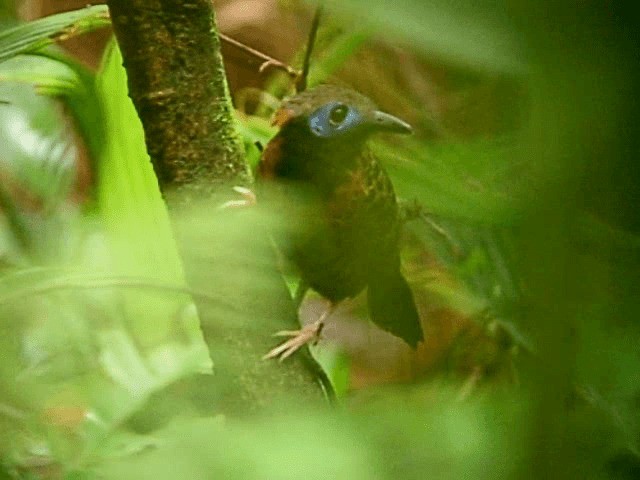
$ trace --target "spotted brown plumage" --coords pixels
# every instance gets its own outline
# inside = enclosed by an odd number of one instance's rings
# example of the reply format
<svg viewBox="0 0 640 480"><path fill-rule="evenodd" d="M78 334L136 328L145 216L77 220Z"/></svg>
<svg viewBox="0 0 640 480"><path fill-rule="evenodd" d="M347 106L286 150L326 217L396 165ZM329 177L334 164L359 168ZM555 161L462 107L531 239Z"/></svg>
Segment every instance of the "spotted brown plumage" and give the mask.
<svg viewBox="0 0 640 480"><path fill-rule="evenodd" d="M372 101L354 91L334 86L321 86L286 100L273 118L280 130L264 149L258 168L258 182L274 186L283 205L290 209L292 227L280 243L285 254L299 269L302 280L334 305L346 298L355 296L367 288L370 319L377 325L402 339L414 348L424 337L411 291L400 271L399 243L400 221L396 196L390 178L366 145L369 136L379 131L410 133L410 127L399 119L379 111ZM273 357L289 351L285 348L267 355Z"/></svg>

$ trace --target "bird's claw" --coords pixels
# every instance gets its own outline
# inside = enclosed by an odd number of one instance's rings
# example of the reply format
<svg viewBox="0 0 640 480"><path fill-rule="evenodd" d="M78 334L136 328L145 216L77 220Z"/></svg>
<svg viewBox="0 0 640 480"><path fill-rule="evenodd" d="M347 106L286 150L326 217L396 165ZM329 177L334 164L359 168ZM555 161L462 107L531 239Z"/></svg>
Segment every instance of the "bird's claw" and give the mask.
<svg viewBox="0 0 640 480"><path fill-rule="evenodd" d="M306 326L299 330L293 330L279 331L273 336L292 337L287 340L268 352L268 353L261 358L264 360L278 358L281 362L290 356L303 346L311 342L315 345L319 339L323 326L323 322L317 321L312 324Z"/></svg>
<svg viewBox="0 0 640 480"><path fill-rule="evenodd" d="M240 194L242 198L238 200L231 200L226 202L219 207L221 209L235 208L252 206L257 204L257 199L255 193L250 189L245 187L239 186L234 186L233 189L236 193Z"/></svg>

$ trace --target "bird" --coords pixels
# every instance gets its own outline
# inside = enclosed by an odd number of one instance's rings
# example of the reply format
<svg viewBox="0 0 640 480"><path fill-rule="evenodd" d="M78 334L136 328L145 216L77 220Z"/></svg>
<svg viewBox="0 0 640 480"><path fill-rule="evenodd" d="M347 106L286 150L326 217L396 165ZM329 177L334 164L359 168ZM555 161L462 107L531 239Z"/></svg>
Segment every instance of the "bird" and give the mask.
<svg viewBox="0 0 640 480"><path fill-rule="evenodd" d="M400 338L413 348L425 338L412 292L401 271L399 240L401 221L397 197L388 174L367 145L369 138L377 132L412 133L411 126L397 117L379 110L373 101L352 89L329 84L324 84L297 94L283 101L273 117L273 124L280 129L264 148L257 167L256 182L259 186L270 186L286 211L291 227L276 240L283 253L299 271L301 284L314 290L330 302L330 306L315 322L298 330L279 332L275 335L290 337L263 357L285 359L306 344L317 341L326 320L341 301L354 297L366 289L369 316L374 324Z"/></svg>

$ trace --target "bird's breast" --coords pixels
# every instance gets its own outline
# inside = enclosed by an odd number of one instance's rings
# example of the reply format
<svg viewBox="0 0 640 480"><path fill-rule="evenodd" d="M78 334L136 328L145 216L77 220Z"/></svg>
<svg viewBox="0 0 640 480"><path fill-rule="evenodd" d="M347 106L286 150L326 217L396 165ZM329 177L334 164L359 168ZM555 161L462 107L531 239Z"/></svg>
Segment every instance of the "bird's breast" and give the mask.
<svg viewBox="0 0 640 480"><path fill-rule="evenodd" d="M258 177L274 182L286 201L282 202L292 227L283 247L284 252L299 268L302 278L318 293L333 301L355 296L363 290L377 271L388 269L388 262L397 262L398 222L397 202L390 179L372 154L365 150L355 155L346 155L344 151L325 151L296 143L296 150L292 151L292 145L281 138L274 138L263 152Z"/></svg>

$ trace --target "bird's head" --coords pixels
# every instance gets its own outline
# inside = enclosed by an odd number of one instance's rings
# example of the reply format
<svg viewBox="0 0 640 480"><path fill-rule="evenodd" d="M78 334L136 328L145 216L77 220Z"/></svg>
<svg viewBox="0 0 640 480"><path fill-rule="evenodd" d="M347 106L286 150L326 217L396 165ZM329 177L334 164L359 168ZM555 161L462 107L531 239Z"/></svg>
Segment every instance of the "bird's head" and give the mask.
<svg viewBox="0 0 640 480"><path fill-rule="evenodd" d="M380 132L411 133L412 129L407 123L387 113L380 111L370 99L350 89L329 85L323 85L292 97L285 101L274 117L274 124L279 126L281 130L289 129L305 136L308 141L324 140L329 143L344 142L364 141L373 133Z"/></svg>
<svg viewBox="0 0 640 480"><path fill-rule="evenodd" d="M352 90L335 86L323 85L286 99L274 116L273 123L279 127L280 131L269 143L263 153L259 167L259 175L263 177L275 177L311 181L317 183L324 179L331 183L336 173L350 168L363 150L364 145L371 134L381 132L411 133L411 127L403 121L389 114L380 111L370 99Z"/></svg>

